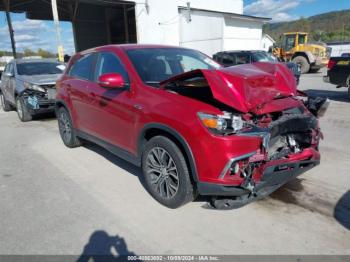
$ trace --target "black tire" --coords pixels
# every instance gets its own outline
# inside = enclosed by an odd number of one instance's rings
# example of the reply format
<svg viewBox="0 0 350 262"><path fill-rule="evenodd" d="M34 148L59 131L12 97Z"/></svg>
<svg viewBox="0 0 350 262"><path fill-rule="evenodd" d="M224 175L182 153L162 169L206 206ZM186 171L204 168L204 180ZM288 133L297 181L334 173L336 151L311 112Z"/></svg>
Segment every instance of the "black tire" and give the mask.
<svg viewBox="0 0 350 262"><path fill-rule="evenodd" d="M12 110L12 108L8 101L6 99L2 92L0 92L0 101L1 107L4 112L8 112Z"/></svg>
<svg viewBox="0 0 350 262"><path fill-rule="evenodd" d="M67 147L72 148L78 147L82 145L81 140L76 136L76 132L73 126L71 118L69 113L67 109L63 107L60 107L57 112L57 116L59 131L61 138L63 142Z"/></svg>
<svg viewBox="0 0 350 262"><path fill-rule="evenodd" d="M19 118L22 122L28 122L32 120L32 116L30 112L29 112L24 100L23 97L19 96L17 96L16 99L16 104L17 114Z"/></svg>
<svg viewBox="0 0 350 262"><path fill-rule="evenodd" d="M350 100L350 85L348 88L348 97Z"/></svg>
<svg viewBox="0 0 350 262"><path fill-rule="evenodd" d="M177 208L193 200L195 196L193 186L190 179L190 176L186 161L181 151L173 141L163 136L156 136L149 140L146 145L142 155L142 161L143 181L147 190L152 196L155 199L161 204L170 208Z"/></svg>
<svg viewBox="0 0 350 262"><path fill-rule="evenodd" d="M298 57L293 58L292 62L293 62L299 65L301 70L301 73L304 74L309 72L310 70L310 65L308 61L305 57L301 56L296 56Z"/></svg>
<svg viewBox="0 0 350 262"><path fill-rule="evenodd" d="M318 73L320 70L320 68L311 68L309 71L309 73Z"/></svg>

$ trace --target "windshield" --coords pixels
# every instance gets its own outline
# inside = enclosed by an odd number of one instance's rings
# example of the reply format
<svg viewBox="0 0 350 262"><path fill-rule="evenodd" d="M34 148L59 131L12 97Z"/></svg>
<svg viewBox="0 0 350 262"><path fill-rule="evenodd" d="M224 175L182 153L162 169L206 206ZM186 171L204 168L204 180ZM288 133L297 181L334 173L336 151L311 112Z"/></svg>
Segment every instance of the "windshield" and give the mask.
<svg viewBox="0 0 350 262"><path fill-rule="evenodd" d="M197 51L179 48L147 48L143 49L128 50L127 54L143 82L156 85L165 80L179 74L198 69L217 69L221 67L219 64L203 54Z"/></svg>
<svg viewBox="0 0 350 262"><path fill-rule="evenodd" d="M25 62L27 63L23 63L17 64L17 73L20 75L37 75L56 74L62 74L65 66L63 64L56 62Z"/></svg>

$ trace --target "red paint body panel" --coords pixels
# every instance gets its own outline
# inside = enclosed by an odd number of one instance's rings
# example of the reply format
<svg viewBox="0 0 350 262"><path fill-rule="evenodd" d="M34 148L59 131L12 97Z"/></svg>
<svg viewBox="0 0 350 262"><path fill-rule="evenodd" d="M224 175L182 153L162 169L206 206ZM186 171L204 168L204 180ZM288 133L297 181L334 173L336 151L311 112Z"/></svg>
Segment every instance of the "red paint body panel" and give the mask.
<svg viewBox="0 0 350 262"><path fill-rule="evenodd" d="M71 113L75 128L95 136L119 147L137 156L138 152L138 140L142 130L147 124L156 123L166 126L176 131L188 144L193 155L199 181L227 185L239 185L243 180L239 176L230 178L220 179L219 174L230 159L251 152L260 152L262 144L262 137L253 137L232 135L228 136L219 136L213 134L203 126L197 115L198 111L214 114L223 114L219 109L206 103L170 92L164 89L153 88L143 83L127 56L124 50L139 48L151 48L160 46L126 45L121 46L105 46L86 51L83 54L94 52L105 51L112 52L117 55L125 67L130 79L130 90L108 89L102 87L96 83L72 78L65 73L57 83L58 94L56 99L64 101ZM206 70L194 71L187 73L188 76L200 72L205 76L216 99L240 112L247 113L263 114L295 107L303 106L302 102L291 97L296 93L295 79L285 65L258 63L218 70ZM318 152L313 150L292 158L288 161L299 160L305 158L319 158ZM288 98L273 100L278 95L289 96ZM77 58L73 57L65 72Z"/></svg>

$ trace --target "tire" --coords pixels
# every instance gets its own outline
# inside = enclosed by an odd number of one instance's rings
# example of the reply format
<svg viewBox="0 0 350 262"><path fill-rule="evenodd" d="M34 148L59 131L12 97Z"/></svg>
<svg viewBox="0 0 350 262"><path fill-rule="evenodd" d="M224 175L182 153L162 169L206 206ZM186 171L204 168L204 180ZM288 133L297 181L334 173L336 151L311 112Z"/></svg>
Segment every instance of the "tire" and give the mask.
<svg viewBox="0 0 350 262"><path fill-rule="evenodd" d="M348 88L348 97L350 100L350 85Z"/></svg>
<svg viewBox="0 0 350 262"><path fill-rule="evenodd" d="M76 132L73 126L71 118L69 113L67 109L63 107L62 107L58 109L57 114L58 126L60 135L63 142L67 147L72 148L78 147L82 145L81 140L76 136Z"/></svg>
<svg viewBox="0 0 350 262"><path fill-rule="evenodd" d="M313 68L315 69L310 69L309 72L312 73L318 73L320 70L320 68Z"/></svg>
<svg viewBox="0 0 350 262"><path fill-rule="evenodd" d="M23 97L19 96L17 96L16 99L16 106L17 112L19 119L23 122L28 122L32 120L32 116L28 110L24 100Z"/></svg>
<svg viewBox="0 0 350 262"><path fill-rule="evenodd" d="M12 108L8 101L6 99L2 92L0 92L0 101L1 107L4 112L8 112L12 110Z"/></svg>
<svg viewBox="0 0 350 262"><path fill-rule="evenodd" d="M147 190L152 196L156 200L163 205L170 208L177 208L193 200L195 196L193 186L190 179L189 170L183 154L174 142L163 136L156 136L148 141L142 155L142 171L143 175L142 179Z"/></svg>
<svg viewBox="0 0 350 262"><path fill-rule="evenodd" d="M296 56L298 57L293 58L292 62L293 62L299 65L301 70L301 73L304 74L309 72L310 70L310 65L308 61L305 57L301 56Z"/></svg>

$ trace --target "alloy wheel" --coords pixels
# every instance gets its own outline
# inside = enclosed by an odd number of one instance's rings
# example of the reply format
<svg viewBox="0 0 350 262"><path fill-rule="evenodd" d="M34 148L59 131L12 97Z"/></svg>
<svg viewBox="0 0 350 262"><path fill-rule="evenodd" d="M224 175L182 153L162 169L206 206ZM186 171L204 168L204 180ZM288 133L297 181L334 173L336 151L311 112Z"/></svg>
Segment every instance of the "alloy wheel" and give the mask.
<svg viewBox="0 0 350 262"><path fill-rule="evenodd" d="M62 112L59 117L58 119L59 129L63 139L65 142L69 142L71 138L72 132L71 124L69 119L66 113Z"/></svg>
<svg viewBox="0 0 350 262"><path fill-rule="evenodd" d="M164 149L160 147L155 147L149 151L146 161L146 172L152 187L162 198L168 199L174 197L178 191L179 187L179 177L177 168L175 163L173 159L168 152Z"/></svg>

